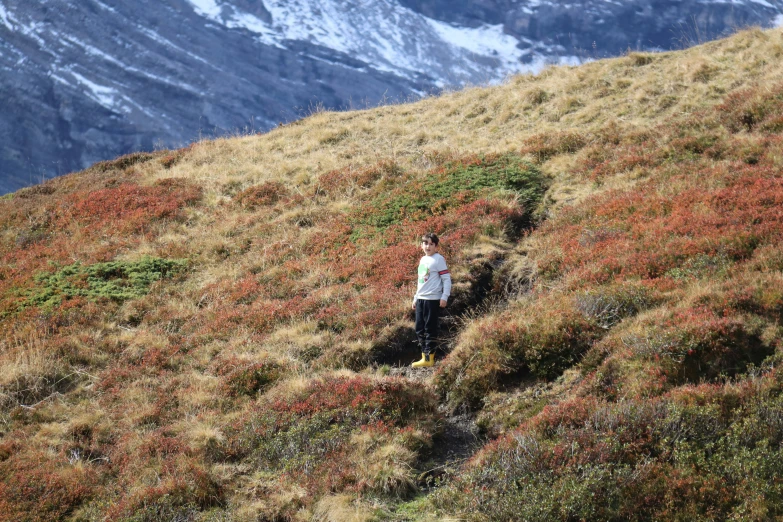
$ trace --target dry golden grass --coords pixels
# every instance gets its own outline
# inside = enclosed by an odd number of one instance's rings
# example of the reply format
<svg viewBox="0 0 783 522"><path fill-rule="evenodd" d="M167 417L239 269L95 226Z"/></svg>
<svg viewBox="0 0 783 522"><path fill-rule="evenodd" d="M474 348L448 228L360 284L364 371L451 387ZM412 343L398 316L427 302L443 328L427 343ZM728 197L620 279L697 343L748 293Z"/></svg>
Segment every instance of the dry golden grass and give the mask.
<svg viewBox="0 0 783 522"><path fill-rule="evenodd" d="M16 404L28 407L48 398L56 396L73 372L58 354L52 352L47 346L45 332L25 329L17 332L10 344L4 343L0 347L0 396L0 403L4 406Z"/></svg>
<svg viewBox="0 0 783 522"><path fill-rule="evenodd" d="M346 495L331 495L324 497L316 504L312 519L313 522L370 522L378 519L372 514L371 510L357 502L352 496Z"/></svg>
<svg viewBox="0 0 783 522"><path fill-rule="evenodd" d="M644 127L663 117L697 111L721 99L728 92L744 86L777 81L783 77L783 60L779 60L783 46L783 32L779 29L764 31L753 29L742 32L729 39L706 44L682 51L653 54L637 54L570 67L552 67L539 74L514 76L500 86L471 88L408 104L341 113L321 112L261 135L200 142L178 163L169 170L149 165L143 168L151 179L174 176L200 180L209 188L209 201L216 203L227 198L221 193L228 184L243 188L270 179L281 180L294 187L315 183L319 175L337 168L368 165L387 158L408 166L422 165L430 151L466 150L490 153L516 150L527 136L570 128L589 134L612 122L625 127Z"/></svg>
<svg viewBox="0 0 783 522"><path fill-rule="evenodd" d="M353 435L351 442L353 450L350 460L358 481L367 492L403 497L417 490L413 470L418 456L411 450L396 443L389 443L385 437L381 438L376 434L366 432Z"/></svg>
<svg viewBox="0 0 783 522"><path fill-rule="evenodd" d="M217 377L199 372L194 371L182 377L177 397L180 406L188 416L197 416L215 403L216 399L219 395L218 391L219 381Z"/></svg>
<svg viewBox="0 0 783 522"><path fill-rule="evenodd" d="M294 361L311 359L321 354L323 350L334 345L334 334L331 332L319 330L317 323L313 321L304 322L294 323L286 327L277 329L265 342L265 346L271 351L285 356Z"/></svg>
<svg viewBox="0 0 783 522"><path fill-rule="evenodd" d="M210 422L196 421L189 419L185 419L181 428L185 434L188 441L193 448L199 451L203 451L212 446L218 445L224 441L225 437L220 429L216 427Z"/></svg>

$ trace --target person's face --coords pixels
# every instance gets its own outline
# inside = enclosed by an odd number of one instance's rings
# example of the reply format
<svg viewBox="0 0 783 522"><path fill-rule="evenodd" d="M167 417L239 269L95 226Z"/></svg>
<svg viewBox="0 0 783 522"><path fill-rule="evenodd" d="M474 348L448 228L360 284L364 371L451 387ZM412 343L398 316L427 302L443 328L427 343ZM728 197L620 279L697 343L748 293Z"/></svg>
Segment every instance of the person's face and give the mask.
<svg viewBox="0 0 783 522"><path fill-rule="evenodd" d="M421 242L421 246L423 251L425 255L430 256L438 252L438 246L431 241L430 239L426 238L422 238Z"/></svg>

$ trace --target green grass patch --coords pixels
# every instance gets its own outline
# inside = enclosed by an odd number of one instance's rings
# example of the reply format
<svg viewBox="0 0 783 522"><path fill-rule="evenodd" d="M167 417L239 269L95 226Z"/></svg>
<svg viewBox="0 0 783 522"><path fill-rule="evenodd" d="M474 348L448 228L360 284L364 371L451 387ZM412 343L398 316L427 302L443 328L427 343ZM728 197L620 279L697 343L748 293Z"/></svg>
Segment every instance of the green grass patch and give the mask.
<svg viewBox="0 0 783 522"><path fill-rule="evenodd" d="M21 306L21 310L31 306L50 308L57 306L67 299L82 297L92 300L106 300L121 302L146 295L154 282L171 276L185 269L188 260L173 260L150 257L145 257L137 261L116 261L86 265L77 263L63 267L53 273L37 274L34 278L36 286L27 293L27 298Z"/></svg>
<svg viewBox="0 0 783 522"><path fill-rule="evenodd" d="M539 204L547 186L545 177L536 166L523 160L518 155L509 154L500 156L484 156L448 163L439 169L428 172L426 176L403 181L395 180L392 186L378 185L374 198L366 205L357 210L353 218L355 224L383 228L410 220L425 219L433 215L440 215L455 207L492 195L513 195L528 214Z"/></svg>
<svg viewBox="0 0 783 522"><path fill-rule="evenodd" d="M427 495L419 495L412 499L398 504L393 507L393 512L385 511L379 514L382 520L414 522L431 522L437 520L442 520L441 515L435 507L431 503Z"/></svg>

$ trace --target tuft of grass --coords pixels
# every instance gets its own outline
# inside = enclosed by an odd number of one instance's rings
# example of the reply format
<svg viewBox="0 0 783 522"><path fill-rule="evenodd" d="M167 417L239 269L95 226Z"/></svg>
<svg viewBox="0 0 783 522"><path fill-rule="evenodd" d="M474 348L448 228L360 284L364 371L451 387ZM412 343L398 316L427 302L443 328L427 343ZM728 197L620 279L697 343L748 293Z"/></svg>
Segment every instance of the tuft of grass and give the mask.
<svg viewBox="0 0 783 522"><path fill-rule="evenodd" d="M160 156L161 153L136 152L122 156L114 160L105 161L96 163L92 168L100 172L106 172L116 170L123 170L136 165L148 162Z"/></svg>
<svg viewBox="0 0 783 522"><path fill-rule="evenodd" d="M575 297L575 308L581 312L590 321L605 329L610 329L624 319L635 316L640 312L653 306L662 300L648 288L640 285L618 285L586 290Z"/></svg>
<svg viewBox="0 0 783 522"><path fill-rule="evenodd" d="M558 133L548 133L536 135L527 139L521 150L521 154L532 154L540 164L557 155L577 152L587 144L587 141L582 134L575 132L562 132Z"/></svg>
<svg viewBox="0 0 783 522"><path fill-rule="evenodd" d="M8 349L0 356L3 372L0 378L0 407L6 412L20 405L29 406L47 398L69 390L77 383L84 380L84 376L70 368L68 363L47 347L45 342L46 336L39 332L31 332L24 334L20 332L16 346L12 349Z"/></svg>
<svg viewBox="0 0 783 522"><path fill-rule="evenodd" d="M313 522L372 522L378 520L371 508L363 506L350 495L329 495L323 497L314 507L312 519Z"/></svg>
<svg viewBox="0 0 783 522"><path fill-rule="evenodd" d="M631 64L635 67L642 67L650 64L655 61L655 55L647 53L640 53L634 52L628 54L628 59Z"/></svg>
<svg viewBox="0 0 783 522"><path fill-rule="evenodd" d="M260 206L264 206L273 205L288 195L288 192L283 184L278 182L266 182L259 185L247 188L235 196L234 200L245 209L253 210Z"/></svg>

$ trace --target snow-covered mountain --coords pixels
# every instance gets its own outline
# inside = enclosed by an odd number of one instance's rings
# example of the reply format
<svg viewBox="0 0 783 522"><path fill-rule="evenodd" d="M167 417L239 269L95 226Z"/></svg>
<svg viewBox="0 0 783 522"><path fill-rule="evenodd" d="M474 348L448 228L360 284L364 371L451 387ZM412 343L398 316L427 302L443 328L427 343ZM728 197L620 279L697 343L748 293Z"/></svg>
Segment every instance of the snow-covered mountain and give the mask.
<svg viewBox="0 0 783 522"><path fill-rule="evenodd" d="M448 87L499 81L510 73L539 70L548 63L571 63L634 49L667 49L717 36L750 24L767 26L783 22L783 0L585 1L505 0L142 0L127 2L116 0L0 0L0 194L134 150L181 146L198 137L244 130L265 130L305 114L314 107L345 108L378 104L384 100L408 99Z"/></svg>
<svg viewBox="0 0 783 522"><path fill-rule="evenodd" d="M518 46L519 39L505 33L502 24L469 27L454 25L427 17L393 0L381 0L316 2L311 0L267 0L263 3L221 2L214 0L188 0L199 14L229 29L248 30L259 43L287 50L290 42L304 42L345 54L366 63L368 67L418 82L423 74L440 86L499 79L509 72L526 68L520 63L523 52ZM539 63L555 54L547 50L539 56Z"/></svg>

